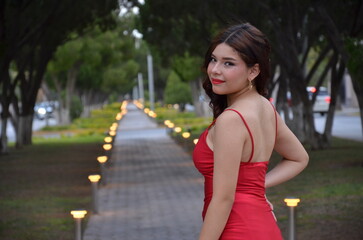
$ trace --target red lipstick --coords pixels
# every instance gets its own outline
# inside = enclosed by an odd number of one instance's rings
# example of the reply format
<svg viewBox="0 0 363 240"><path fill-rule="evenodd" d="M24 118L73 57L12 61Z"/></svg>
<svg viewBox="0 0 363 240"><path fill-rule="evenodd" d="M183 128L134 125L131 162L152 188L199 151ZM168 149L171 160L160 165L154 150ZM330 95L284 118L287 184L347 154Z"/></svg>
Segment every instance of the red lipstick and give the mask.
<svg viewBox="0 0 363 240"><path fill-rule="evenodd" d="M224 83L225 81L219 79L213 78L211 80L212 84L215 84L216 85Z"/></svg>

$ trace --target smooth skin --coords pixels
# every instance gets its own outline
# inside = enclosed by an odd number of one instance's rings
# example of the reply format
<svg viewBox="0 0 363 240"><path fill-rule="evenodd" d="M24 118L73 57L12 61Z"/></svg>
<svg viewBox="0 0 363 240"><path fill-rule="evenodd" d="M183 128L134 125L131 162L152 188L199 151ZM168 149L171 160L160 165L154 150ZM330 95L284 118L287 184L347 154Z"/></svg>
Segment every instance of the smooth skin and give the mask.
<svg viewBox="0 0 363 240"><path fill-rule="evenodd" d="M213 91L218 94L227 95L228 107L239 111L244 117L252 133L255 143L255 150L252 162L268 161L273 150L277 151L283 158L281 162L266 175L265 186L270 187L280 184L294 177L304 169L308 162L308 155L299 141L278 115L277 122L277 134L274 111L270 103L254 89L247 90L249 83L260 73L258 64L249 68L234 49L223 42L214 49L207 71L208 75L213 85ZM241 162L247 162L250 157L252 149L251 139L246 127L239 116L234 111L224 111L217 119L214 126L208 131L207 143L214 153L213 195L205 217L199 238L201 240L218 240L224 229L233 205L237 183L239 167Z"/></svg>

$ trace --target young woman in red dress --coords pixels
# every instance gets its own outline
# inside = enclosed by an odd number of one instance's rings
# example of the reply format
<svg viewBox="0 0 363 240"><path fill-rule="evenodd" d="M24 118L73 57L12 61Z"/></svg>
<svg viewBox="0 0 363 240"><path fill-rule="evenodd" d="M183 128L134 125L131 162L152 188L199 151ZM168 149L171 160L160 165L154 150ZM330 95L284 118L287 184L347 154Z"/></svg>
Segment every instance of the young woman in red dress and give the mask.
<svg viewBox="0 0 363 240"><path fill-rule="evenodd" d="M211 99L210 104L213 110L214 120L210 127L202 133L193 153L193 159L196 167L205 177L205 192L204 207L202 215L204 220L199 239L204 240L275 240L282 239L281 233L277 225L270 205L265 196L265 189L282 183L298 175L307 165L309 157L303 146L285 124L269 101L264 97L266 93L266 84L269 77L270 66L269 62L270 46L266 37L255 27L247 23L229 27L217 35L206 53L204 67L207 76L203 84L206 93ZM274 149L283 158L273 169L266 173L269 160Z"/></svg>

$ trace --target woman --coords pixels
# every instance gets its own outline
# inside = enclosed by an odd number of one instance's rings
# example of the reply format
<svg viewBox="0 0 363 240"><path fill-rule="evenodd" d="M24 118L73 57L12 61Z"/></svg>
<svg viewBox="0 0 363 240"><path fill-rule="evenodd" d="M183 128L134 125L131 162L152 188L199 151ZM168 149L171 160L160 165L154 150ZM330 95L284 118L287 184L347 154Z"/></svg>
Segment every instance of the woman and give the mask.
<svg viewBox="0 0 363 240"><path fill-rule="evenodd" d="M308 157L307 153L301 144L279 116L272 105L264 96L266 92L266 84L269 77L269 61L270 45L265 36L255 27L247 23L230 27L222 32L215 38L207 52L205 58L204 69L207 75L203 85L206 92L211 100L210 104L213 110L214 120L210 126L200 137L193 154L193 159L197 169L205 176L205 202L202 215L204 220L199 239L204 240L222 239L227 240L239 240L246 239L251 240L282 239L280 230L277 225L271 208L265 196L265 189L282 183L298 175L306 166L308 162ZM269 159L273 150L279 153L283 158L279 164L266 174Z"/></svg>

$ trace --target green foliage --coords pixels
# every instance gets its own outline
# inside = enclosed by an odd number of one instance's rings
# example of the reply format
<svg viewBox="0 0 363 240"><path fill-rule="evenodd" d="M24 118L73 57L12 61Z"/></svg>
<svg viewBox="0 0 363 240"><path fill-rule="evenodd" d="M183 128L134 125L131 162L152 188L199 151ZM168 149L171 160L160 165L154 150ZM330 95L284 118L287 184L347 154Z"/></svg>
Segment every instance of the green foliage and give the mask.
<svg viewBox="0 0 363 240"><path fill-rule="evenodd" d="M170 104L178 104L183 105L187 103L191 102L191 93L190 86L186 83L181 81L178 75L173 71L171 71L168 78L164 97L165 103Z"/></svg>
<svg viewBox="0 0 363 240"><path fill-rule="evenodd" d="M188 82L194 80L200 76L201 74L200 66L202 66L202 64L203 60L199 57L191 56L187 51L182 57L178 56L175 56L173 62L172 67L174 71L178 74L183 82Z"/></svg>
<svg viewBox="0 0 363 240"><path fill-rule="evenodd" d="M90 91L96 94L107 96L124 94L130 91L134 85L137 74L139 70L139 63L134 60L135 53L133 36L127 30L130 26L124 24L131 21L126 17L117 21L117 27L111 30L104 31L98 26L96 26L83 35L74 35L73 38L58 48L52 61L48 64L47 73L48 85L54 89L56 86L64 88L69 80L66 76L69 69L73 68L77 70L77 73L75 86L79 92ZM58 83L54 84L53 79L57 79Z"/></svg>
<svg viewBox="0 0 363 240"><path fill-rule="evenodd" d="M72 137L77 136L93 136L91 135L100 136L104 136L104 134L115 120L116 114L120 112L120 108L121 104L116 102L105 106L101 109L91 110L91 117L87 118L77 118L73 121L71 125L65 126L48 126L43 128L42 131L52 132L58 132L60 136L67 136L67 135Z"/></svg>
<svg viewBox="0 0 363 240"><path fill-rule="evenodd" d="M103 83L102 88L105 92L112 93L116 92L120 94L121 93L125 93L129 92L136 83L135 78L136 80L137 73L139 69L138 65L134 60L130 59L123 64L118 66L117 68L109 68L104 72L103 77Z"/></svg>
<svg viewBox="0 0 363 240"><path fill-rule="evenodd" d="M73 96L72 99L70 111L70 117L72 121L75 119L80 117L83 111L83 106L81 101L78 96Z"/></svg>

